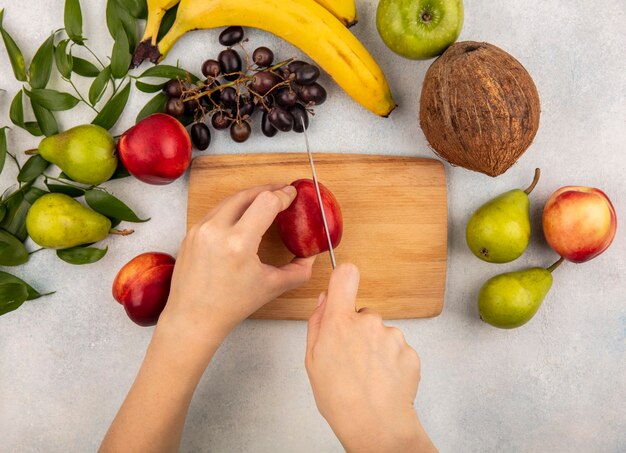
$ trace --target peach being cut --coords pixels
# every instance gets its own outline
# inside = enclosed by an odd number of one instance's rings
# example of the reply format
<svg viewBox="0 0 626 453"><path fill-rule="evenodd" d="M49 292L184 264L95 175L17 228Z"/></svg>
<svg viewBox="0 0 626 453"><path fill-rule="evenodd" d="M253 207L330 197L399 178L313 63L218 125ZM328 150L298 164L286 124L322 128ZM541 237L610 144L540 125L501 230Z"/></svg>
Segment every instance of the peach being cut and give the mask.
<svg viewBox="0 0 626 453"><path fill-rule="evenodd" d="M611 202L604 192L596 188L577 186L566 186L554 192L544 207L543 216L543 228L545 237L549 245L560 255L571 262L580 263L587 261L599 255L607 249L615 237L617 225L617 219L615 210Z"/></svg>

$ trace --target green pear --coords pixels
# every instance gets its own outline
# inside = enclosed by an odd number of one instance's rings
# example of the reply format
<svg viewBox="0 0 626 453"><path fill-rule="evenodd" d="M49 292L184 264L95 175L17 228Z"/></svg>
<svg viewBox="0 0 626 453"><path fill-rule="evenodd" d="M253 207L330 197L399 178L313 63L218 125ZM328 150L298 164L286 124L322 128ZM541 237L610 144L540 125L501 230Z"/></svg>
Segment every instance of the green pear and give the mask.
<svg viewBox="0 0 626 453"><path fill-rule="evenodd" d="M116 146L114 140L107 130L99 126L90 124L78 126L61 133L43 139L39 145L38 152L43 158L59 167L73 180L84 184L97 185L109 180L117 168L118 161L115 152Z"/></svg>
<svg viewBox="0 0 626 453"><path fill-rule="evenodd" d="M522 326L530 320L536 313L550 289L553 282L552 271L562 263L562 258L547 269L536 267L520 271L500 274L489 279L481 288L478 298L478 307L481 319L493 326L505 329L510 329Z"/></svg>
<svg viewBox="0 0 626 453"><path fill-rule="evenodd" d="M475 211L468 223L466 229L466 241L471 251L479 258L485 261L495 263L504 263L512 261L522 255L528 245L530 236L530 205L528 196L538 182L540 171L536 168L534 181L526 190L516 189L504 193L487 202Z"/></svg>
<svg viewBox="0 0 626 453"><path fill-rule="evenodd" d="M111 230L111 221L106 217L92 210L85 207L77 201L65 194L51 193L42 196L31 206L26 218L26 226L29 236L40 246L53 249L62 249L74 247L79 245L97 242L105 238Z"/></svg>

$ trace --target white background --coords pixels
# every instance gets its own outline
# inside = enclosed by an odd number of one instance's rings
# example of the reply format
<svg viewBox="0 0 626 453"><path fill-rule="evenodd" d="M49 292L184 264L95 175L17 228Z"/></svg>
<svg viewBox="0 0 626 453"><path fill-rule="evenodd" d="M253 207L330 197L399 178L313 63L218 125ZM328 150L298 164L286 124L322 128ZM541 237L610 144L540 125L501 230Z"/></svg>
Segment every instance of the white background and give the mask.
<svg viewBox="0 0 626 453"><path fill-rule="evenodd" d="M425 426L442 452L467 452L617 452L626 450L626 311L626 243L621 223L613 246L600 257L584 265L565 264L555 272L555 286L531 323L515 331L497 330L479 321L475 301L480 284L496 273L552 263L556 257L543 240L540 228L540 210L552 191L563 185L587 185L602 188L611 198L620 217L626 216L626 4L621 0L592 3L583 0L530 2L474 0L466 2L466 19L461 39L493 42L517 57L534 77L541 97L541 126L533 145L514 167L498 179L447 166L449 197L449 270L444 312L436 319L395 322L422 356L422 379L416 404ZM133 237L108 239L109 254L97 264L78 268L64 263L48 251L35 254L27 265L11 270L43 291L57 291L53 296L31 302L0 319L0 451L15 452L95 451L139 368L152 329L135 326L109 293L116 270L134 255L155 249L175 254L185 231L187 177L165 187L148 186L130 178L108 184L110 190L152 221L137 226ZM249 321L233 332L211 364L195 395L184 433L183 451L325 452L342 450L329 428L316 410L303 365L306 323ZM353 30L385 70L399 107L389 119L377 118L360 107L324 76L330 100L319 108L310 128L312 144L317 151L381 153L433 157L417 122L420 87L430 61L409 61L396 56L383 45L375 29L375 1L358 1L359 23ZM483 202L505 190L528 185L536 165L542 168L543 177L531 197L533 234L529 250L516 262L498 266L476 260L464 244L464 227L470 213ZM63 26L63 0L0 0L0 6L6 8L4 23L29 59L51 31ZM225 134L215 134L208 153L222 153L303 150L302 136L291 133L269 140L258 133L244 145L233 144ZM196 32L182 39L167 59L199 72L202 60L218 55L217 30ZM105 25L103 0L83 0L85 34L100 57L109 56L112 43ZM9 124L7 109L18 87L2 47L0 59L0 124ZM281 58L300 54L295 49L266 33L249 30L250 46L270 45ZM149 96L135 91L115 133L127 128ZM17 152L37 146L38 140L15 128L9 134L10 150ZM59 115L63 129L92 120L93 113L86 108ZM16 168L8 161L0 180L4 189L14 182Z"/></svg>

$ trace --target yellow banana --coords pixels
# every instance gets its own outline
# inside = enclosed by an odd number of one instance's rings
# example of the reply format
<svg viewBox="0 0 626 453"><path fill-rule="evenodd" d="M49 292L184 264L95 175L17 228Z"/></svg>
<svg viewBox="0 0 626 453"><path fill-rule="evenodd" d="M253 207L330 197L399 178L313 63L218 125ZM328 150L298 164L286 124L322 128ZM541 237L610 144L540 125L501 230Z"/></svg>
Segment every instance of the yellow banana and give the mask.
<svg viewBox="0 0 626 453"><path fill-rule="evenodd" d="M270 32L293 44L307 54L322 68L355 100L372 112L381 116L386 116L396 107L384 75L377 63L364 47L337 18L313 0L181 0L175 23L156 48L152 48L148 54L151 61L161 60L170 50L179 38L189 31L193 30L238 25L257 28Z"/></svg>
<svg viewBox="0 0 626 453"><path fill-rule="evenodd" d="M179 3L181 0L147 0L148 16L144 34L136 51L133 60L133 66L138 66L149 54L146 53L150 45L156 47L156 41L159 29L165 13ZM357 16L355 0L314 0L324 7L347 27L351 27L357 23Z"/></svg>
<svg viewBox="0 0 626 453"><path fill-rule="evenodd" d="M345 26L350 27L357 23L357 14L355 0L317 0L315 1L325 8L345 25Z"/></svg>

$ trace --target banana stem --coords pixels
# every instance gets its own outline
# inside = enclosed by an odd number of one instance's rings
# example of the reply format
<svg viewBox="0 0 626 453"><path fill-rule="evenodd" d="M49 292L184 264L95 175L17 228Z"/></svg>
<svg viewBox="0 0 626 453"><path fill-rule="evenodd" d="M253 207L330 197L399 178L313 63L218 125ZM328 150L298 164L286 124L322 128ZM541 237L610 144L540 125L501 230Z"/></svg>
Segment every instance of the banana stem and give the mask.
<svg viewBox="0 0 626 453"><path fill-rule="evenodd" d="M535 170L534 178L530 186L525 190L523 191L527 194L530 194L537 184L539 180L540 176L540 170L541 169L537 168Z"/></svg>
<svg viewBox="0 0 626 453"><path fill-rule="evenodd" d="M559 267L564 260L564 257L559 257L561 258L546 269L550 272L553 272L555 269Z"/></svg>
<svg viewBox="0 0 626 453"><path fill-rule="evenodd" d="M133 231L135 230L129 229L119 230L117 229L111 229L109 232L110 234L123 236L127 236L135 232Z"/></svg>

